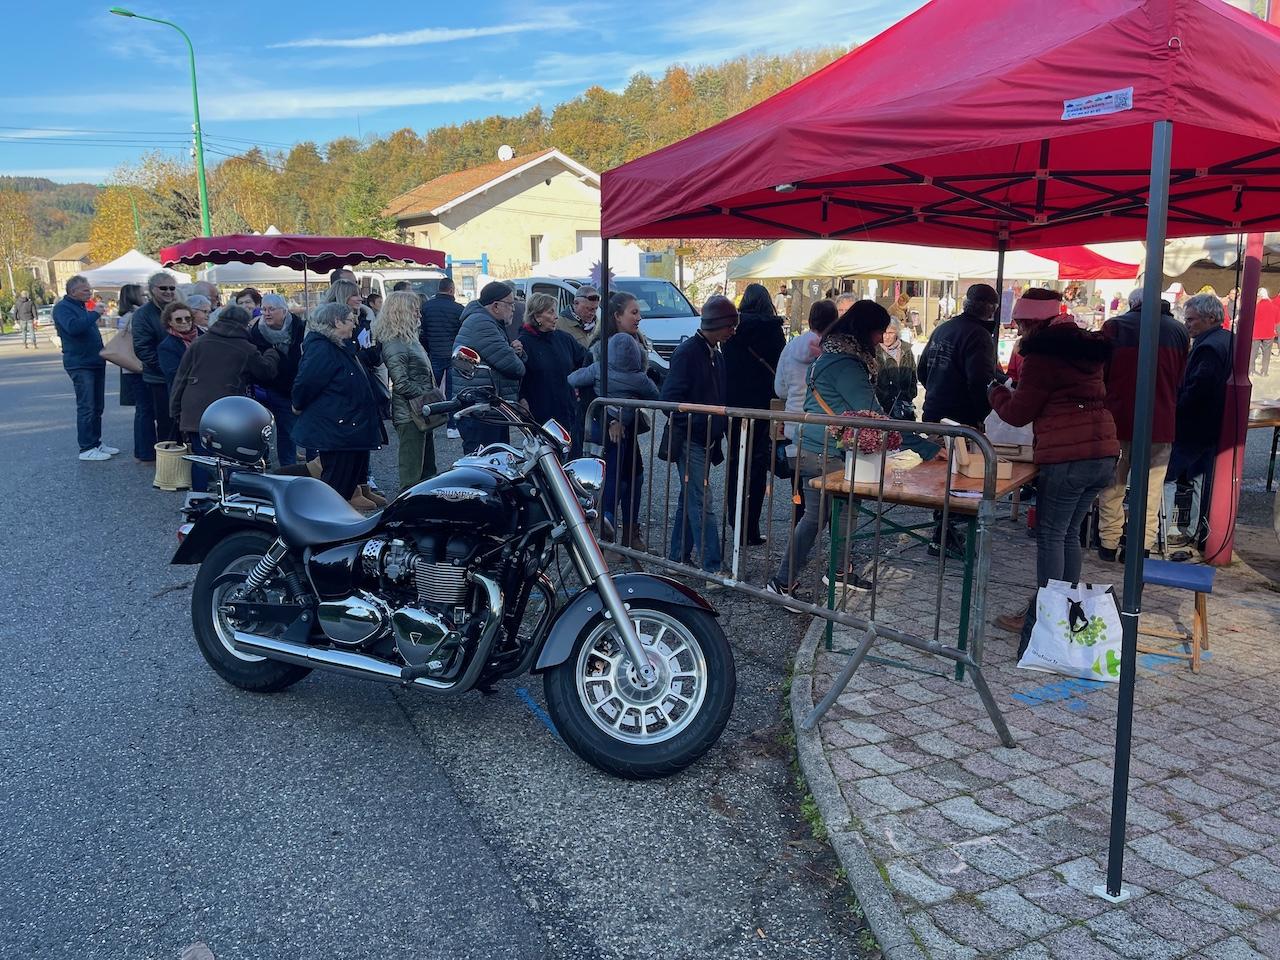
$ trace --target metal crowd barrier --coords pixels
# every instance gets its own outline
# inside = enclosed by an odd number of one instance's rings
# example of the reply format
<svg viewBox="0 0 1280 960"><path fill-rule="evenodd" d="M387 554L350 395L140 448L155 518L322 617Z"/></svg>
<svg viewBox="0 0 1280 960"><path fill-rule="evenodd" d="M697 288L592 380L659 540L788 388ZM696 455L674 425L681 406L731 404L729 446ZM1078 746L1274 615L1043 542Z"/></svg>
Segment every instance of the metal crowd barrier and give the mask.
<svg viewBox="0 0 1280 960"><path fill-rule="evenodd" d="M831 688L801 725L809 730L831 706L866 659L914 669L919 667L870 655L878 641L892 641L952 663L956 680L970 678L1002 743L1013 747L1014 741L984 677L982 667L991 530L998 492L996 455L987 439L973 428L952 425L616 398L597 398L585 412L588 436L594 419L613 481L607 484L601 510L601 543L605 550L637 565L704 581L826 620L829 650L832 624L848 626L863 636ZM828 534L826 603L767 591L773 563L785 556L795 580L797 512L815 462L818 478L845 470L844 459L824 451L812 459L802 484L796 471L786 480L773 471L782 427L853 428L855 446L864 429L922 434L939 443L963 437L982 460L982 480L956 481L957 444L945 442L946 458L924 471L945 490L930 521L911 525L899 524L888 512L898 506L930 508L928 497L913 496L924 480L897 484L886 447L887 432L879 438L878 481L820 492L817 536L807 565L813 564L825 528ZM928 543L921 530L935 529L938 542L936 579L930 592L935 613L929 635L903 629L877 609L884 532ZM665 431L674 431L673 415L723 417L727 423L724 463L706 469L697 521L701 533L713 519L724 568L709 571L687 560L693 483L686 483L714 453L711 443L687 444L674 464L659 457ZM941 633L951 522L960 517L968 523L959 631L954 643L944 642ZM853 541L871 541L869 608L865 616L848 610ZM763 465L762 544L745 544L753 466L756 485ZM609 438L607 423L634 411L638 423L616 443ZM682 504L684 521L679 551L672 551L673 521ZM781 533L788 546L781 553L774 547ZM968 486L965 500L954 494L955 486ZM603 520L612 516L613 538ZM754 575L762 557L763 577Z"/></svg>

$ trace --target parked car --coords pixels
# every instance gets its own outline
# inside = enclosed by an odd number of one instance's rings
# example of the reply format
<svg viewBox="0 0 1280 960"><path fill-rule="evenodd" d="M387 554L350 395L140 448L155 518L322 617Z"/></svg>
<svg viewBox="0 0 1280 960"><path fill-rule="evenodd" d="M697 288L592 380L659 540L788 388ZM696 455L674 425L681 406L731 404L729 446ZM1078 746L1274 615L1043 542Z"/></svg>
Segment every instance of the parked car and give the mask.
<svg viewBox="0 0 1280 960"><path fill-rule="evenodd" d="M40 329L53 326L53 308L51 304L47 306L42 306L37 309L37 315L34 323L35 329Z"/></svg>
<svg viewBox="0 0 1280 960"><path fill-rule="evenodd" d="M423 299L428 299L436 294L441 280L447 275L439 270L427 269L381 269L357 271L356 275L362 296L367 297L374 292L384 298L392 292L395 285L403 280L409 283L409 289Z"/></svg>

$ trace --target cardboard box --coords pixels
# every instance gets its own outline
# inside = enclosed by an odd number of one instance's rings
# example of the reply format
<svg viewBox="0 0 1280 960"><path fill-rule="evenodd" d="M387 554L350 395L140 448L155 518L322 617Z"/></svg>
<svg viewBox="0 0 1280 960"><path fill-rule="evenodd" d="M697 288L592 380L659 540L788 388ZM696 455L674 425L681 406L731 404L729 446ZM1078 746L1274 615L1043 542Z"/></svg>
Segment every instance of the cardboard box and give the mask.
<svg viewBox="0 0 1280 960"><path fill-rule="evenodd" d="M962 437L954 437L949 440L954 446L953 473L972 479L984 479L984 458L976 452L970 451L967 441ZM996 479L1010 479L1012 475L1012 464L1010 460L997 456L996 465Z"/></svg>

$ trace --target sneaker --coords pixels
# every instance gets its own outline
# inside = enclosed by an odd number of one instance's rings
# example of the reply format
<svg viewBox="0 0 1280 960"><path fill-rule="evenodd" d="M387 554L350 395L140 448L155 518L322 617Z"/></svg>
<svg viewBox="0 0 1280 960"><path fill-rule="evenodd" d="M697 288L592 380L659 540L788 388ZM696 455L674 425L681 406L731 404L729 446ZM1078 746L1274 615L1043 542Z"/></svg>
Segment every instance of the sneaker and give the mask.
<svg viewBox="0 0 1280 960"><path fill-rule="evenodd" d="M456 440L461 438L460 431L456 428L451 427L446 429L446 435L447 439Z"/></svg>
<svg viewBox="0 0 1280 960"><path fill-rule="evenodd" d="M99 449L109 455L115 455L120 453L119 449L104 444L100 444L98 448Z"/></svg>
<svg viewBox="0 0 1280 960"><path fill-rule="evenodd" d="M1193 539L1181 533L1171 533L1166 538L1166 544L1170 547L1188 547L1194 544Z"/></svg>
<svg viewBox="0 0 1280 960"><path fill-rule="evenodd" d="M805 603L812 603L812 595L795 585L788 588L775 578L771 578L765 586L765 592L780 597L787 597ZM796 610L789 607L783 607L793 614L800 614L804 612Z"/></svg>
<svg viewBox="0 0 1280 960"><path fill-rule="evenodd" d="M847 572L847 579L837 574L836 581L837 590L844 589L861 592L868 592L874 590L874 583L851 570ZM824 587L830 587L830 580L828 574L823 574L821 581Z"/></svg>
<svg viewBox="0 0 1280 960"><path fill-rule="evenodd" d="M110 459L111 455L103 450L99 446L79 453L78 459L82 461L104 461Z"/></svg>
<svg viewBox="0 0 1280 960"><path fill-rule="evenodd" d="M367 483L364 485L371 491L379 491L380 489L377 485L372 475L367 478Z"/></svg>

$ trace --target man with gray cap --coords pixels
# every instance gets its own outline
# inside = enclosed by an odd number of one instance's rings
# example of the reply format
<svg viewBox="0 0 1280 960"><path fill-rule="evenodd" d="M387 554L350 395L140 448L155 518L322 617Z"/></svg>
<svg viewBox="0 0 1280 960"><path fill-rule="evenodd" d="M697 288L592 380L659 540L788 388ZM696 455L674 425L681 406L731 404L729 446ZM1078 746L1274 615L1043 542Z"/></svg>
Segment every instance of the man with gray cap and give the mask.
<svg viewBox="0 0 1280 960"><path fill-rule="evenodd" d="M479 298L467 307L462 316L462 321L453 345L453 350L466 346L476 351L481 357L481 362L491 369L491 378L501 397L513 404L519 401L520 382L525 373L522 344L510 342L507 330L515 310L515 296L513 288L499 281L491 281L482 288ZM458 421L464 449L469 452L479 446L508 440L508 429L502 425L482 423L469 416Z"/></svg>
<svg viewBox="0 0 1280 960"><path fill-rule="evenodd" d="M727 430L726 418L718 415L674 414L667 425L666 460L677 465L681 488L674 521L668 558L675 562L689 564L696 549L704 572L719 574L722 560L715 502L709 488L710 467L724 461L720 444ZM672 356L661 394L662 401L722 406L725 402L728 378L720 345L734 335L738 322L738 311L730 299L718 294L708 299L701 309L700 330L680 344Z"/></svg>
<svg viewBox="0 0 1280 960"><path fill-rule="evenodd" d="M597 312L601 299L599 292L594 286L584 285L577 289L570 309L563 311L561 315L565 322L561 329L573 336L584 349L590 350L597 337Z"/></svg>

